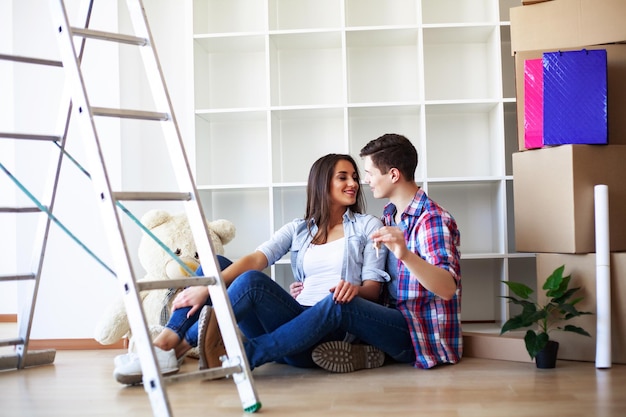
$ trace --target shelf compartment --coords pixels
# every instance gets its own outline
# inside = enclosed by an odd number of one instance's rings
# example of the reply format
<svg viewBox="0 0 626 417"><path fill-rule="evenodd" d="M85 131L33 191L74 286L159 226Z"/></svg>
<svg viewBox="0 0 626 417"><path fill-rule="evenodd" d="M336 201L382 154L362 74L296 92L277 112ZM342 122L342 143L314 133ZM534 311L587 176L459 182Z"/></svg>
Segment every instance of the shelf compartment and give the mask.
<svg viewBox="0 0 626 417"><path fill-rule="evenodd" d="M225 33L244 32L257 32L267 30L267 10L263 1L231 0L226 1L220 0L193 0L193 34Z"/></svg>
<svg viewBox="0 0 626 417"><path fill-rule="evenodd" d="M270 30L290 30L320 28L339 28L342 26L341 17L341 0L269 0L269 26Z"/></svg>
<svg viewBox="0 0 626 417"><path fill-rule="evenodd" d="M469 104L434 104L425 106L426 122L426 162L427 176L440 178L453 177L493 177L502 176L505 170L501 161L503 152L501 132L502 128L502 105L497 103L471 103Z"/></svg>
<svg viewBox="0 0 626 417"><path fill-rule="evenodd" d="M450 212L455 219L461 234L461 244L460 248L462 255L498 254L504 253L503 231L504 219L502 211L504 194L502 181L477 181L473 182L429 183L427 193L435 201Z"/></svg>
<svg viewBox="0 0 626 417"><path fill-rule="evenodd" d="M504 114L504 129L505 165L505 171L507 176L513 176L512 163L512 155L519 151L519 144L518 140L516 104L515 102L505 102L503 106Z"/></svg>
<svg viewBox="0 0 626 417"><path fill-rule="evenodd" d="M459 100L470 99L474 100L499 98L501 91L500 73L501 69L500 57L499 26L465 26L463 27L442 27L424 28L424 80L426 100Z"/></svg>
<svg viewBox="0 0 626 417"><path fill-rule="evenodd" d="M392 3L387 0L345 0L346 27L366 27L389 26L404 26L417 25L418 21L417 0L394 0Z"/></svg>
<svg viewBox="0 0 626 417"><path fill-rule="evenodd" d="M510 22L510 8L514 7L518 7L522 6L522 0L499 0L499 6L500 20L503 22Z"/></svg>
<svg viewBox="0 0 626 417"><path fill-rule="evenodd" d="M328 153L345 153L347 149L347 141L344 134L344 110L340 108L324 108L320 109L276 110L271 112L272 150L272 179L273 183L290 182L306 182L312 164L320 157Z"/></svg>
<svg viewBox="0 0 626 417"><path fill-rule="evenodd" d="M274 218L274 229L277 230L284 225L297 218L303 218L306 210L306 185L297 185L293 186L274 187L273 192Z"/></svg>
<svg viewBox="0 0 626 417"><path fill-rule="evenodd" d="M378 218L382 217L384 206L390 201L386 198L374 198L370 188L368 184L362 184L361 187L366 200L366 210L365 212Z"/></svg>
<svg viewBox="0 0 626 417"><path fill-rule="evenodd" d="M238 189L234 190L200 190L199 192L202 204L207 220L225 219L234 223L237 231L234 239L224 247L226 256L231 259L236 259L244 256L252 252L262 243L269 239L271 232L269 221L270 217L270 204L267 189Z"/></svg>
<svg viewBox="0 0 626 417"><path fill-rule="evenodd" d="M507 249L509 253L516 252L515 237L515 225L514 204L513 179L506 181L506 197L508 203L506 209L507 220L506 218L507 234Z"/></svg>
<svg viewBox="0 0 626 417"><path fill-rule="evenodd" d="M289 285L294 282L294 279L292 269L288 259L286 259L286 263L282 263L282 260L277 263L273 266L273 278L285 291L289 292Z"/></svg>
<svg viewBox="0 0 626 417"><path fill-rule="evenodd" d="M204 109L248 108L266 106L268 102L267 73L266 69L265 48L266 42L264 36L203 37L195 36L194 48L195 109Z"/></svg>
<svg viewBox="0 0 626 417"><path fill-rule="evenodd" d="M516 98L515 81L515 61L513 56L511 53L511 43L510 26L501 26L500 30L501 44L502 44L501 51L502 73L502 96L506 98Z"/></svg>
<svg viewBox="0 0 626 417"><path fill-rule="evenodd" d="M500 283L504 268L504 259L461 259L461 268L462 300L461 314L463 322L494 322L498 320L500 316L500 304L499 299L501 283Z"/></svg>
<svg viewBox="0 0 626 417"><path fill-rule="evenodd" d="M495 23L499 21L499 10L498 6L499 0L475 0L469 1L447 0L422 0L422 22L425 24L451 24L475 22Z"/></svg>
<svg viewBox="0 0 626 417"><path fill-rule="evenodd" d="M331 31L327 32L278 34L270 35L269 46L271 97L272 106L338 105L344 103L344 91L342 55L342 35L340 31Z"/></svg>
<svg viewBox="0 0 626 417"><path fill-rule="evenodd" d="M422 129L421 115L422 107L418 105L411 105L399 106L392 105L388 106L358 107L348 108L349 153L355 157L362 177L364 177L363 162L358 156L361 149L370 141L386 133L397 133L406 136L416 147L418 151L418 157L422 155L423 148L421 143ZM416 178L424 178L423 164L418 163Z"/></svg>
<svg viewBox="0 0 626 417"><path fill-rule="evenodd" d="M196 115L195 121L196 125L196 182L200 185L257 184L268 184L270 180L269 155L268 149L269 143L268 137L267 112L263 111L255 112L237 112Z"/></svg>
<svg viewBox="0 0 626 417"><path fill-rule="evenodd" d="M415 29L394 29L392 30L357 31L350 31L346 33L346 44L348 83L348 102L353 103L406 102L416 102L424 99L420 89L419 40L419 31Z"/></svg>
<svg viewBox="0 0 626 417"><path fill-rule="evenodd" d="M508 263L509 263L508 274L506 280L524 283L536 292L537 290L537 282L536 259L534 256L532 257L509 258ZM513 304L509 304L506 300L502 299L502 320L506 320L510 317L521 312L521 307ZM500 283L500 295L508 295L507 289L504 284Z"/></svg>

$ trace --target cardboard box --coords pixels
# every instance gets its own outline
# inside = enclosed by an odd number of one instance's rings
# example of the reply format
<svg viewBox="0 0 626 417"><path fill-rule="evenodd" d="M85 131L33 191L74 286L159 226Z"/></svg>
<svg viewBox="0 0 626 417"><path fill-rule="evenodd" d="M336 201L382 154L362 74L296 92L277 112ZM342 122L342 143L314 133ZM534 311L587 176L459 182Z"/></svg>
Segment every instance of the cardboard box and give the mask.
<svg viewBox="0 0 626 417"><path fill-rule="evenodd" d="M521 51L544 50L556 50L564 48L581 48L587 45L596 45L626 41L626 26L623 19L626 14L626 3L622 0L553 0L529 7L523 6L510 8L511 38L512 55Z"/></svg>
<svg viewBox="0 0 626 417"><path fill-rule="evenodd" d="M594 194L594 185L603 184L608 186L609 193L610 251L626 251L626 180L626 145L562 145L555 147L551 147L521 152L513 153L513 183L516 250L522 252L573 253L595 253Z"/></svg>
<svg viewBox="0 0 626 417"><path fill-rule="evenodd" d="M626 144L626 119L623 115L626 104L626 44L617 44L613 45L587 46L588 50L603 49L607 50L607 78L608 128L607 139L609 144ZM518 135L518 146L520 150L526 150L524 131L525 117L524 119L525 103L524 80L524 64L526 60L542 58L544 52L554 52L554 50L546 51L532 51L518 52L515 56Z"/></svg>
<svg viewBox="0 0 626 417"><path fill-rule="evenodd" d="M596 342L596 275L595 254L576 255L554 254L537 254L537 285L540 289L546 279L558 266L565 265L564 275L571 275L571 287L582 287L576 295L585 297L577 306L578 310L591 312L595 314L577 317L560 325L570 324L580 326L591 334L591 338L573 333L556 331L550 333L551 338L559 342L558 359L589 361L595 362ZM626 252L611 253L610 261L611 267L611 343L612 363L626 364L626 304L624 300L626 296ZM545 302L545 298L539 297L541 303Z"/></svg>
<svg viewBox="0 0 626 417"><path fill-rule="evenodd" d="M523 0L522 3L522 5L532 5L548 1L553 1L551 0Z"/></svg>

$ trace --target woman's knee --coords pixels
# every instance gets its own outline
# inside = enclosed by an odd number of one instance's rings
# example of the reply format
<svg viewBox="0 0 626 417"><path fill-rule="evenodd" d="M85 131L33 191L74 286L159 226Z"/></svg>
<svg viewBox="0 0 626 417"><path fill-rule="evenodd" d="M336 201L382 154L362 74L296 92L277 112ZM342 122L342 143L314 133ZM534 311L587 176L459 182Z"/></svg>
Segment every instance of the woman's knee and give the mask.
<svg viewBox="0 0 626 417"><path fill-rule="evenodd" d="M238 289L246 289L257 288L260 286L266 285L269 283L275 283L272 279L262 272L254 270L250 270L245 272L240 275L233 281L229 287L229 291L235 291Z"/></svg>

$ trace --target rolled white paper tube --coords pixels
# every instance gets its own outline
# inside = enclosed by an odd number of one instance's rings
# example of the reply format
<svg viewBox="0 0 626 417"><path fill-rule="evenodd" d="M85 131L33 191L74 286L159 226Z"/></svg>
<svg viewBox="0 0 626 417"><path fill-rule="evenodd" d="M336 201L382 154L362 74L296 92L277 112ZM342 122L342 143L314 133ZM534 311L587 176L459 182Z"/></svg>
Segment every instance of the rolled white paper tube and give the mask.
<svg viewBox="0 0 626 417"><path fill-rule="evenodd" d="M596 315L597 319L596 334L596 368L610 368L612 362L611 343L611 298L610 275L610 249L609 216L608 185L595 185L594 190L595 212L596 279Z"/></svg>

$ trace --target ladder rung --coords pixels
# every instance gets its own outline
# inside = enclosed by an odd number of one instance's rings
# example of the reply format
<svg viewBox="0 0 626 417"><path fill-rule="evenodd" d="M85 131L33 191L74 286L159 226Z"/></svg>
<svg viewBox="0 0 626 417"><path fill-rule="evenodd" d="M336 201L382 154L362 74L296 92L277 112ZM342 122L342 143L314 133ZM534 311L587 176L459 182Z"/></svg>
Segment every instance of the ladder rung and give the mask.
<svg viewBox="0 0 626 417"><path fill-rule="evenodd" d="M63 65L61 61L52 60L39 58L29 57L14 55L0 54L0 60L24 63L35 64L40 65L51 66L62 67Z"/></svg>
<svg viewBox="0 0 626 417"><path fill-rule="evenodd" d="M168 113L145 111L137 110L121 109L117 109L97 107L92 107L92 111L94 115L98 116L109 117L114 117L132 119L150 120L159 121L166 121L170 119Z"/></svg>
<svg viewBox="0 0 626 417"><path fill-rule="evenodd" d="M84 29L72 27L71 29L73 35L88 38L101 40L110 41L141 46L144 46L148 44L148 42L146 38L137 37L129 35L88 29Z"/></svg>
<svg viewBox="0 0 626 417"><path fill-rule="evenodd" d="M0 275L0 282L21 281L30 280L35 279L35 275L31 273L31 274L10 275Z"/></svg>
<svg viewBox="0 0 626 417"><path fill-rule="evenodd" d="M119 201L187 201L191 200L191 194L182 192L116 192L112 194L114 198Z"/></svg>
<svg viewBox="0 0 626 417"><path fill-rule="evenodd" d="M218 281L213 277L191 277L189 278L175 279L169 280L147 281L141 281L137 282L137 286L140 291L157 289L180 288L192 286L204 286L213 285Z"/></svg>
<svg viewBox="0 0 626 417"><path fill-rule="evenodd" d="M243 371L241 365L236 365L227 367L206 369L207 370L196 371L171 375L164 377L165 382L169 383L186 382L193 380L201 380L223 378Z"/></svg>
<svg viewBox="0 0 626 417"><path fill-rule="evenodd" d="M15 346L24 344L24 340L21 338L16 338L12 339L6 339L0 340L0 346Z"/></svg>
<svg viewBox="0 0 626 417"><path fill-rule="evenodd" d="M4 138L24 140L31 140L54 141L60 141L62 137L52 135L30 134L17 133L5 132L0 132L0 138Z"/></svg>
<svg viewBox="0 0 626 417"><path fill-rule="evenodd" d="M37 207L0 207L0 213L40 213L41 209Z"/></svg>

